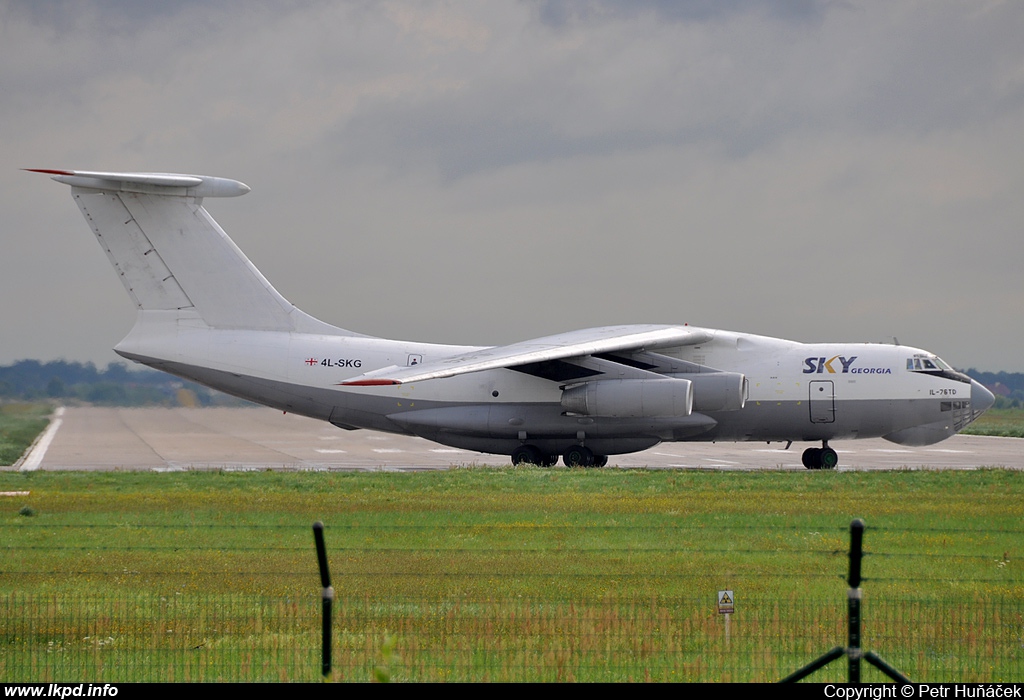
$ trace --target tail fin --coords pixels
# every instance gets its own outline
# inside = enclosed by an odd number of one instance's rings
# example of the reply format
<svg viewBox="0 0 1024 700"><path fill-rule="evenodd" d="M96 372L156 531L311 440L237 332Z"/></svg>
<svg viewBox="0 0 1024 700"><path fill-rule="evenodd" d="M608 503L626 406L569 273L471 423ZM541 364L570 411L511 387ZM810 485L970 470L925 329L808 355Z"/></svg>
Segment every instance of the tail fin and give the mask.
<svg viewBox="0 0 1024 700"><path fill-rule="evenodd" d="M217 224L202 205L203 197L239 196L248 192L250 187L233 180L200 176L150 173L114 173L85 171L33 170L53 175L53 179L72 186L72 195L139 310L195 312L212 328L314 332L336 334L349 334L305 314L282 297Z"/></svg>

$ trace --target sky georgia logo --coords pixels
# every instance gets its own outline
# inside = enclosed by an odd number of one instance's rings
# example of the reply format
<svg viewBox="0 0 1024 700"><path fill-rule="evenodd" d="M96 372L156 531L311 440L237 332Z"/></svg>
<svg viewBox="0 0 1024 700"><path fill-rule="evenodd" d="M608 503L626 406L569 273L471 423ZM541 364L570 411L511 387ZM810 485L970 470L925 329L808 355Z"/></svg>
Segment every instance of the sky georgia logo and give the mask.
<svg viewBox="0 0 1024 700"><path fill-rule="evenodd" d="M838 373L845 374L851 373L858 374L891 374L891 368L874 367L870 368L854 367L853 364L857 356L848 357L837 355L831 358L819 357L811 357L804 360L805 368L803 374L820 373L834 374Z"/></svg>

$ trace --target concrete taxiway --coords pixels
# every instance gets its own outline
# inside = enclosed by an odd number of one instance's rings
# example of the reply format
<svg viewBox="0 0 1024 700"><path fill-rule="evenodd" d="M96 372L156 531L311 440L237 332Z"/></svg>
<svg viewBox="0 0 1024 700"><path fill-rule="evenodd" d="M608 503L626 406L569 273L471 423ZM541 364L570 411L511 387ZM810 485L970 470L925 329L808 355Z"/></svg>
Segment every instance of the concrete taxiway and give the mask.
<svg viewBox="0 0 1024 700"><path fill-rule="evenodd" d="M116 408L76 407L63 410L59 422L14 469L69 470L176 470L201 469L378 470L411 471L473 465L508 465L508 458L446 447L417 438L366 431L345 431L319 421L263 408ZM899 469L971 469L989 467L1024 469L1024 439L959 436L930 447L908 448L879 439L835 442L842 470ZM799 459L805 444L796 443L787 451L784 443L665 443L640 453L610 457L610 466L629 468L744 470L804 470Z"/></svg>

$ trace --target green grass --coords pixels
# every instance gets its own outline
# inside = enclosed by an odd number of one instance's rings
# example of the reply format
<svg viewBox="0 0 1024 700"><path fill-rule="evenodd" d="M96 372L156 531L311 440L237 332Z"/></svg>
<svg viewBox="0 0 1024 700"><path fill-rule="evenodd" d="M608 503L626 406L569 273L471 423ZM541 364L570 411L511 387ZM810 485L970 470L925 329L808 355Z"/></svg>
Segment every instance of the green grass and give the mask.
<svg viewBox="0 0 1024 700"><path fill-rule="evenodd" d="M1003 409L990 409L961 432L966 434L1024 438L1024 409L1016 408L1007 408Z"/></svg>
<svg viewBox="0 0 1024 700"><path fill-rule="evenodd" d="M445 472L373 473L0 473L0 491L30 491L29 496L0 500L0 543L6 550L0 575L0 616L9 635L0 650L0 679L315 679L318 581L310 524L323 520L336 593L339 678L370 680L389 634L397 640L389 672L395 680L772 680L843 641L849 520L865 518L865 643L918 679L1020 680L1024 665L1018 637L1024 600L1020 563L1024 516L1024 473L1001 470L965 472L788 472L738 473L469 467ZM738 600L731 643L712 604L719 588L733 588ZM838 670L816 680L844 678ZM18 515L27 504L37 515Z"/></svg>
<svg viewBox="0 0 1024 700"><path fill-rule="evenodd" d="M783 595L807 593L807 581L817 581L811 593L842 591L849 523L856 516L868 522L867 546L874 575L899 593L945 593L952 589L985 594L1011 580L1018 566L1024 509L1024 474L1012 471L727 473L513 468L483 468L424 473L62 473L0 474L0 490L30 490L29 497L5 500L0 519L0 541L19 560L21 575L0 577L0 590L103 589L110 581L135 590L227 590L276 595L293 590L303 575L314 576L310 524L324 520L334 573L363 592L368 586L381 594L577 596L687 594L740 581L750 591ZM38 512L33 518L18 514L24 505Z"/></svg>
<svg viewBox="0 0 1024 700"><path fill-rule="evenodd" d="M0 466L9 466L15 463L35 439L47 426L49 416L54 409L47 403L11 403L9 404L0 404Z"/></svg>

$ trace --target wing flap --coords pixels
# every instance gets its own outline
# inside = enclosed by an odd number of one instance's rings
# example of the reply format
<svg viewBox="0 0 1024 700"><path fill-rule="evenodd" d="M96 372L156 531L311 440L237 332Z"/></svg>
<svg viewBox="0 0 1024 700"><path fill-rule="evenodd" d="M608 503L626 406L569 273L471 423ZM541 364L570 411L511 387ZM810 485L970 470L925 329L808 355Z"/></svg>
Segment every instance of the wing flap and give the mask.
<svg viewBox="0 0 1024 700"><path fill-rule="evenodd" d="M367 373L341 383L345 386L374 386L411 383L494 369L509 368L535 363L618 351L660 348L698 344L710 340L713 336L709 330L685 326L639 325L592 328L539 338L509 345L493 347L462 354L440 361L409 367L389 367Z"/></svg>

